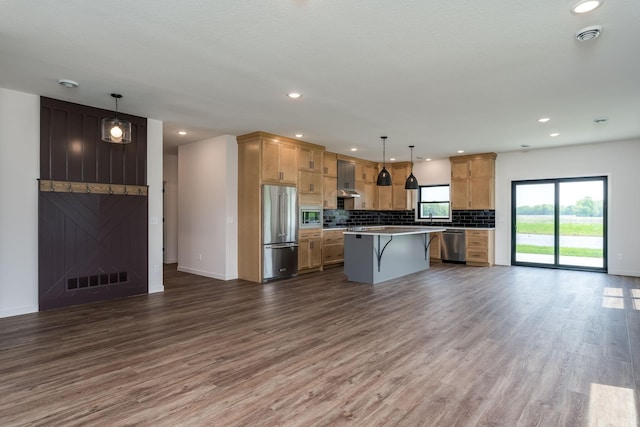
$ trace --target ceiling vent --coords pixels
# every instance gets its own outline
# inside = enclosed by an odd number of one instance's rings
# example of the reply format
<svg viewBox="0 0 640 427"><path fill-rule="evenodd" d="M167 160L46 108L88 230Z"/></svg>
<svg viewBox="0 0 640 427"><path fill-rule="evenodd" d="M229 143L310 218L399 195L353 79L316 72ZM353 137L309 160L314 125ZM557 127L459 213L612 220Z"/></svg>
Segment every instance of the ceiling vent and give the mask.
<svg viewBox="0 0 640 427"><path fill-rule="evenodd" d="M576 32L576 39L579 41L586 41L594 39L599 36L602 31L602 27L603 26L599 25L594 26L586 27Z"/></svg>

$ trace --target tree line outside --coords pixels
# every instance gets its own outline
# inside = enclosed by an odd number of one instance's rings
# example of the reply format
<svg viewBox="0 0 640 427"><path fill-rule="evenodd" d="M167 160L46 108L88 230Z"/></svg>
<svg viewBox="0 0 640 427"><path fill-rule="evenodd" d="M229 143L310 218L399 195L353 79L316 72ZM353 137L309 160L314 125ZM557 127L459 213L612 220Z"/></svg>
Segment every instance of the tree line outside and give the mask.
<svg viewBox="0 0 640 427"><path fill-rule="evenodd" d="M594 200L588 196L576 201L575 205L564 206L560 206L560 215L574 215L578 217L603 217L603 200ZM548 204L540 204L538 205L530 206L526 205L517 207L516 210L517 215L554 215L554 205Z"/></svg>

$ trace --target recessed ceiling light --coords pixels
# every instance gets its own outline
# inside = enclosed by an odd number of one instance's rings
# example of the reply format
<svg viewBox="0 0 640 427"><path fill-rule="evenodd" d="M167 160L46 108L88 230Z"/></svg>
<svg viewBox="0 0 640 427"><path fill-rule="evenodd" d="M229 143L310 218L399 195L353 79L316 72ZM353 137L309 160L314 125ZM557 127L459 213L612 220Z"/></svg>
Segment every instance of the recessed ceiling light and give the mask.
<svg viewBox="0 0 640 427"><path fill-rule="evenodd" d="M390 158L390 161L394 161L397 159L394 158Z"/></svg>
<svg viewBox="0 0 640 427"><path fill-rule="evenodd" d="M555 133L551 133L550 136L552 137L556 137L560 134L556 132Z"/></svg>
<svg viewBox="0 0 640 427"><path fill-rule="evenodd" d="M354 147L349 150L353 152L354 152L358 150L358 149Z"/></svg>
<svg viewBox="0 0 640 427"><path fill-rule="evenodd" d="M187 132L183 130L179 130L181 131L177 131L178 134L183 136L188 134L187 133Z"/></svg>
<svg viewBox="0 0 640 427"><path fill-rule="evenodd" d="M545 123L549 121L551 119L548 117L545 117L538 119L538 122L543 123Z"/></svg>
<svg viewBox="0 0 640 427"><path fill-rule="evenodd" d="M597 8L603 4L603 0L582 0L573 5L571 12L575 14L581 14L589 12Z"/></svg>
<svg viewBox="0 0 640 427"><path fill-rule="evenodd" d="M426 158L428 159L425 159L425 161L429 162L433 159L430 158Z"/></svg>
<svg viewBox="0 0 640 427"><path fill-rule="evenodd" d="M296 92L290 92L292 93L288 93L287 95L289 98L296 99L300 98L302 95L300 93Z"/></svg>
<svg viewBox="0 0 640 427"><path fill-rule="evenodd" d="M75 81L67 79L59 79L58 82L61 85L67 88L76 88L80 85Z"/></svg>
<svg viewBox="0 0 640 427"><path fill-rule="evenodd" d="M608 119L607 117L600 117L593 120L594 122L599 124L604 123L609 120Z"/></svg>
<svg viewBox="0 0 640 427"><path fill-rule="evenodd" d="M298 133L294 135L296 136L294 137L301 138L304 136L302 133Z"/></svg>
<svg viewBox="0 0 640 427"><path fill-rule="evenodd" d="M461 153L460 154L465 152L463 151L465 150L458 150L457 153Z"/></svg>

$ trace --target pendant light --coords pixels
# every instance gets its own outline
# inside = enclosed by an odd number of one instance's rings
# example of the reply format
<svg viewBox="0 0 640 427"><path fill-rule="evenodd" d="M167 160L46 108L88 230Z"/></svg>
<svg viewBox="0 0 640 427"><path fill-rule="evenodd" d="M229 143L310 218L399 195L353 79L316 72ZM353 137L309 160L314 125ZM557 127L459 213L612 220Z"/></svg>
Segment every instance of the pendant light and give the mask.
<svg viewBox="0 0 640 427"><path fill-rule="evenodd" d="M385 144L387 136L383 136L381 137L383 144L383 167L379 174L377 178L377 186L391 186L392 182L390 174L386 169L386 155Z"/></svg>
<svg viewBox="0 0 640 427"><path fill-rule="evenodd" d="M116 105L115 114L115 118L102 118L102 124L101 139L106 142L120 144L126 144L131 143L131 123L127 121L118 119L118 99L124 97L120 94L111 93L111 95L115 100Z"/></svg>
<svg viewBox="0 0 640 427"><path fill-rule="evenodd" d="M406 181L405 185L405 189L418 189L419 185L417 180L413 174L413 150L414 146L410 144L409 148L411 149L411 171L409 176Z"/></svg>

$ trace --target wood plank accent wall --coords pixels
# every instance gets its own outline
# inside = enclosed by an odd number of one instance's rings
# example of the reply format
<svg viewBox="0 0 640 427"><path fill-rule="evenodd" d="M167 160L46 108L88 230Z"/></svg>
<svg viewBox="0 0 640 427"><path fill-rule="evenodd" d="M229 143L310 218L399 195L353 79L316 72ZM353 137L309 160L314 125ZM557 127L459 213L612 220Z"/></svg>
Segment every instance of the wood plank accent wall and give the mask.
<svg viewBox="0 0 640 427"><path fill-rule="evenodd" d="M101 118L114 117L114 111L100 109L43 97L41 97L41 115L40 178L49 180L134 185L146 185L147 120L145 118L119 113L119 117L132 122L132 144L114 144L106 143L101 140Z"/></svg>
<svg viewBox="0 0 640 427"><path fill-rule="evenodd" d="M39 306L41 310L136 295L148 292L148 231L147 227L148 201L147 196L136 196L49 192L40 191L39 207Z"/></svg>
<svg viewBox="0 0 640 427"><path fill-rule="evenodd" d="M148 292L148 193L146 183L147 119L119 113L119 117L132 122L132 143L124 145L106 143L100 139L102 118L114 116L115 112L41 97L41 119L39 206L39 304L41 310L136 295Z"/></svg>

